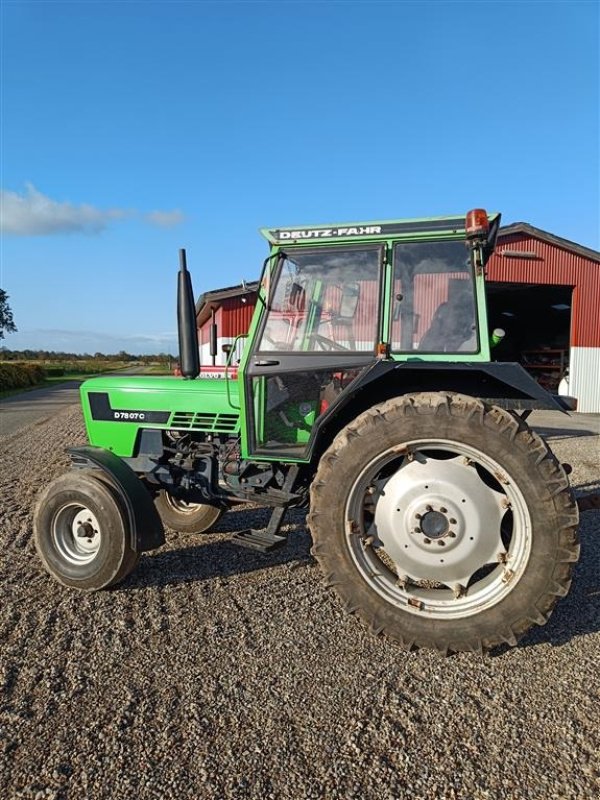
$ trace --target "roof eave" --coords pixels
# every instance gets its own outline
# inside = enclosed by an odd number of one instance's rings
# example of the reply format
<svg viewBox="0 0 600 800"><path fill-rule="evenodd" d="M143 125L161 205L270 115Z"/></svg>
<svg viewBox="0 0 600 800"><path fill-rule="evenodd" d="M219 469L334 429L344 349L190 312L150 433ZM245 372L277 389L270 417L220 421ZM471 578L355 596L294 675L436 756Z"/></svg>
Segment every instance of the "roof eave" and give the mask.
<svg viewBox="0 0 600 800"><path fill-rule="evenodd" d="M498 234L498 239L520 233L524 234L569 251L589 260L600 262L600 252L555 235L524 222L517 222L500 228Z"/></svg>

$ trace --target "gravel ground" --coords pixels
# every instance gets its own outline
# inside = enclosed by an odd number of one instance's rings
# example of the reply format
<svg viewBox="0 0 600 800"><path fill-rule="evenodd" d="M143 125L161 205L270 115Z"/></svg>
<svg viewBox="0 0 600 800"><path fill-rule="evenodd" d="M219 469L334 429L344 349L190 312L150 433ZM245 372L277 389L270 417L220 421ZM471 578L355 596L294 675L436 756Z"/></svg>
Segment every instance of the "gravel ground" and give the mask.
<svg viewBox="0 0 600 800"><path fill-rule="evenodd" d="M515 649L502 649L483 659L467 653L445 659L431 652L404 653L392 642L371 637L357 620L344 614L335 596L326 590L309 552L310 541L300 512L292 520L293 544L267 557L233 547L227 540L232 530L261 523L266 513L243 507L223 517L216 534L200 537L170 534L167 546L142 558L136 571L116 590L87 595L64 589L42 572L32 545L31 510L38 490L67 467L64 447L85 440L80 411L74 407L1 440L0 493L0 795L1 799L210 798L593 798L600 793L600 693L597 676L600 647L600 510L582 515L582 556L570 595L561 602L547 626L536 629ZM587 489L597 486L599 437L555 428L548 430L556 455L574 465L573 485Z"/></svg>

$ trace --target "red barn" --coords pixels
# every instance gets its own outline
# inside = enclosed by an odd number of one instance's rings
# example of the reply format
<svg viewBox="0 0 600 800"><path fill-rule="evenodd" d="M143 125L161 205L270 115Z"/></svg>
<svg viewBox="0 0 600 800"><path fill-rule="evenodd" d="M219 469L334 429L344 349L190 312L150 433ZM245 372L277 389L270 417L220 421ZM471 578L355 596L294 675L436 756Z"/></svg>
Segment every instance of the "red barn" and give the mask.
<svg viewBox="0 0 600 800"><path fill-rule="evenodd" d="M248 331L256 302L258 282L225 288L203 293L196 304L197 325L200 350L200 360L203 368L209 366L224 366L226 359L226 355L223 350L223 345L232 344L237 336ZM217 327L217 355L211 357L210 332L213 321ZM240 347L235 349L241 350L241 342Z"/></svg>

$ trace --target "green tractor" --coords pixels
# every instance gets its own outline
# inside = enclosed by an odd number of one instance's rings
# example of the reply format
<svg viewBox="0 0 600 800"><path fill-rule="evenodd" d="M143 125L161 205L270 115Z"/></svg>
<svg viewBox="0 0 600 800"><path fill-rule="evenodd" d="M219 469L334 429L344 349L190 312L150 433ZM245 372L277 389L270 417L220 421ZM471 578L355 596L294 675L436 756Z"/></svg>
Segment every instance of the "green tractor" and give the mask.
<svg viewBox="0 0 600 800"><path fill-rule="evenodd" d="M532 625L546 622L558 598L567 593L578 554L578 509L564 468L525 420L532 409L565 409L564 404L541 388L518 364L491 362L483 273L495 243L501 215L478 209L453 217L263 230L271 249L264 264L254 316L237 366L233 365L243 342L233 344L224 378L200 379L194 299L183 250L180 254L178 305L181 377L104 377L85 381L80 391L89 445L69 450L73 468L41 492L33 523L37 550L48 571L64 585L93 591L118 583L134 569L140 554L164 544L164 527L191 533L207 532L228 509L244 500L273 508L266 529L238 531L232 541L263 552L286 544L281 528L287 508L307 508L314 555L348 611L359 615L376 634L385 633L406 648L434 648L443 652L483 651L502 643L514 644Z"/></svg>

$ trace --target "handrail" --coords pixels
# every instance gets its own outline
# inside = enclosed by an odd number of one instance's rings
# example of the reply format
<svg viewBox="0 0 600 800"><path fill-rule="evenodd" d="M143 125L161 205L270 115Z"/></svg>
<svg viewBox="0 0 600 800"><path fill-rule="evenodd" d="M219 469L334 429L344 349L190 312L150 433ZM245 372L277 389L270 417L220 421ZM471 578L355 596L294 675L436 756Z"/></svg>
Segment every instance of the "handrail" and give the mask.
<svg viewBox="0 0 600 800"><path fill-rule="evenodd" d="M236 350L236 346L239 339L248 338L248 333L243 333L236 336L227 357L224 376L226 381L226 391L228 404L233 408L237 410L241 410L241 407L234 404L231 399L229 377L228 371L231 365L231 361Z"/></svg>

